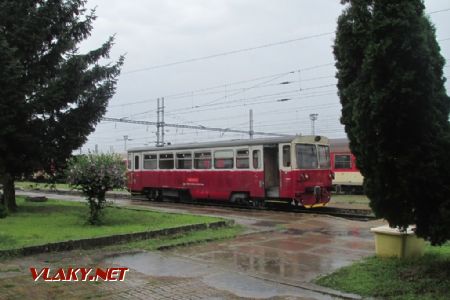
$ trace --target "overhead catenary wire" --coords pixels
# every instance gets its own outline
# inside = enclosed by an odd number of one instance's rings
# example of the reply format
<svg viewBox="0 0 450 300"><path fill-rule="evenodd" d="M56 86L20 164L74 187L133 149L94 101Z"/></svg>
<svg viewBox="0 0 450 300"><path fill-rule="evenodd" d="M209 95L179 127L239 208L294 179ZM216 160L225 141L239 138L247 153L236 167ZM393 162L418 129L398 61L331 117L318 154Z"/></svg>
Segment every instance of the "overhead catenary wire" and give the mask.
<svg viewBox="0 0 450 300"><path fill-rule="evenodd" d="M450 11L450 8L447 8L443 9L430 12L427 14L434 14L444 12Z"/></svg>
<svg viewBox="0 0 450 300"><path fill-rule="evenodd" d="M202 130L213 131L223 132L244 133L248 133L248 131L241 130L230 128L223 128L213 127L199 126L179 124L165 123L164 126L166 127L170 127L188 129ZM147 125L156 125L158 122L146 121L135 120L119 119L106 117L102 117L103 120L112 121L122 122L127 123ZM254 132L255 135L276 136L284 136L284 134L273 133L263 132Z"/></svg>
<svg viewBox="0 0 450 300"><path fill-rule="evenodd" d="M326 32L292 39L286 40L265 44L257 46L228 51L210 55L182 60L179 60L174 62L163 64L129 70L122 73L124 75L153 70L183 64L216 58L218 57L231 55L255 50L265 48L296 42L306 40L322 37L334 34L334 32Z"/></svg>
<svg viewBox="0 0 450 300"><path fill-rule="evenodd" d="M294 70L266 75L244 80L231 82L219 85L193 90L177 93L162 96L166 99L177 99L190 98L188 97L203 95L197 93L213 90L219 88L228 87L245 83L252 82L269 78L273 78L278 76L285 75L297 72L302 72L322 68L329 66L333 66L333 63L327 63L323 64L319 64L315 65ZM107 106L110 108L117 107L122 107L132 105L148 103L152 101L156 102L157 97L149 98L137 101L120 104L115 104ZM157 110L149 110L146 112L152 112ZM308 81L308 78L305 79L301 81ZM335 76L325 76L330 78ZM240 89L248 88L249 87L244 87ZM311 78L315 80L319 78ZM221 91L217 93L224 92ZM230 95L227 96L230 97Z"/></svg>

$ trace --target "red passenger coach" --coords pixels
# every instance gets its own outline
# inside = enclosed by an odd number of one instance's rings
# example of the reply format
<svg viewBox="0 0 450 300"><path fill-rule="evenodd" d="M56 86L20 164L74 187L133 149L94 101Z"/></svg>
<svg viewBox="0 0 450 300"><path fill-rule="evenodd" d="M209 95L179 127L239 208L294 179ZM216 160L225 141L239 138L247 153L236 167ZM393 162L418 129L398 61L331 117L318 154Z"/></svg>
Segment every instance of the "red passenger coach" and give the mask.
<svg viewBox="0 0 450 300"><path fill-rule="evenodd" d="M146 195L149 199L162 200L163 196L177 197L181 200L194 199L207 199L262 205L266 199L276 199L307 207L322 206L329 202L333 174L330 168L330 159L328 139L320 136L294 136L278 138L239 140L154 147L136 148L128 150L128 188L132 194Z"/></svg>
<svg viewBox="0 0 450 300"><path fill-rule="evenodd" d="M348 139L345 138L341 139L330 139L331 157L331 163L332 169L335 175L333 182L336 192L340 193L341 192L357 194L363 193L363 177L356 165L356 158L350 151Z"/></svg>

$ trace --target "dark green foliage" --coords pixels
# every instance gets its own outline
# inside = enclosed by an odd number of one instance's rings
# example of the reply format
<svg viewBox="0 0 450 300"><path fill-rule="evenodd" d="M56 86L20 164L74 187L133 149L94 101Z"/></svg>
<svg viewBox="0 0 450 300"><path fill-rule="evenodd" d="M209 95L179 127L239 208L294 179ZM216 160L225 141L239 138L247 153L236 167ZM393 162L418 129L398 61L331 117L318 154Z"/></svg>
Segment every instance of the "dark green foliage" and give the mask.
<svg viewBox="0 0 450 300"><path fill-rule="evenodd" d="M113 43L112 36L99 48L84 54L78 53L77 44L89 36L95 16L93 11L87 13L84 7L86 0L0 0L0 176L8 174L14 177L40 169L50 172L62 166L73 150L81 146L105 112L108 100L114 95L116 80L123 62L122 56L118 62L104 66L99 64L99 60L107 58Z"/></svg>
<svg viewBox="0 0 450 300"><path fill-rule="evenodd" d="M341 1L348 4L338 21L334 51L336 62L339 94L342 105L342 122L350 140L350 146L357 159L357 164L365 178L364 187L376 215L385 218L391 226L406 227L410 224L417 224L417 234L435 243L441 243L450 238L450 179L449 174L450 132L449 123L450 101L444 86L443 67L445 63L436 40L434 28L424 13L424 6L421 0L378 1L368 0Z"/></svg>

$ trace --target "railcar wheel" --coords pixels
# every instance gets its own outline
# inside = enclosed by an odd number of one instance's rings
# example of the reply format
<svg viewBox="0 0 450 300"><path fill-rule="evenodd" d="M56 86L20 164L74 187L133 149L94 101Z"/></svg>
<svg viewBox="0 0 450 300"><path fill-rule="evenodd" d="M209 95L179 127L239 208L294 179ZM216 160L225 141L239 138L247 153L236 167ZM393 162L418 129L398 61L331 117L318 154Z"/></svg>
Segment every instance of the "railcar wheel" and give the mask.
<svg viewBox="0 0 450 300"><path fill-rule="evenodd" d="M149 201L154 201L155 197L155 191L152 189L148 189L144 191L146 192L144 193L146 197Z"/></svg>
<svg viewBox="0 0 450 300"><path fill-rule="evenodd" d="M158 202L162 202L163 200L163 191L161 190L157 190L156 192L155 201Z"/></svg>
<svg viewBox="0 0 450 300"><path fill-rule="evenodd" d="M232 194L229 200L232 204L233 203L240 205L248 206L250 205L249 196L248 194L240 192L238 192Z"/></svg>
<svg viewBox="0 0 450 300"><path fill-rule="evenodd" d="M256 208L264 208L265 206L264 200L258 199L252 199L251 202L253 207Z"/></svg>
<svg viewBox="0 0 450 300"><path fill-rule="evenodd" d="M187 190L182 190L180 191L179 192L179 198L178 196L179 201L184 202L189 202L193 199L192 198L189 191Z"/></svg>

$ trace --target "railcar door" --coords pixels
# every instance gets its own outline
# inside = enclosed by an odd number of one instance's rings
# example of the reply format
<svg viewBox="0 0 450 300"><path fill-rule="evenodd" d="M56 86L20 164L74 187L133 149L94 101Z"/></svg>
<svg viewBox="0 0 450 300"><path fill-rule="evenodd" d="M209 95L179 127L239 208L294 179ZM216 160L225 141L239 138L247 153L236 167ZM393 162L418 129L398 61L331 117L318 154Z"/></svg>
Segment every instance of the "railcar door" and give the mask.
<svg viewBox="0 0 450 300"><path fill-rule="evenodd" d="M290 142L284 144L279 144L279 161L280 169L279 167L280 178L279 182L280 186L280 191L279 196L282 198L293 198L293 189L292 166L292 151Z"/></svg>
<svg viewBox="0 0 450 300"><path fill-rule="evenodd" d="M277 145L265 145L263 149L264 165L264 181L265 191L266 197L273 198L279 198L279 180L280 182L279 174L278 151Z"/></svg>
<svg viewBox="0 0 450 300"><path fill-rule="evenodd" d="M132 179L131 177L132 182L133 190L140 191L142 190L142 175L140 171L141 171L141 154L139 153L134 153L133 156L133 164Z"/></svg>
<svg viewBox="0 0 450 300"><path fill-rule="evenodd" d="M133 155L132 153L128 153L127 156L127 187L130 192L133 188L133 172L132 165Z"/></svg>

